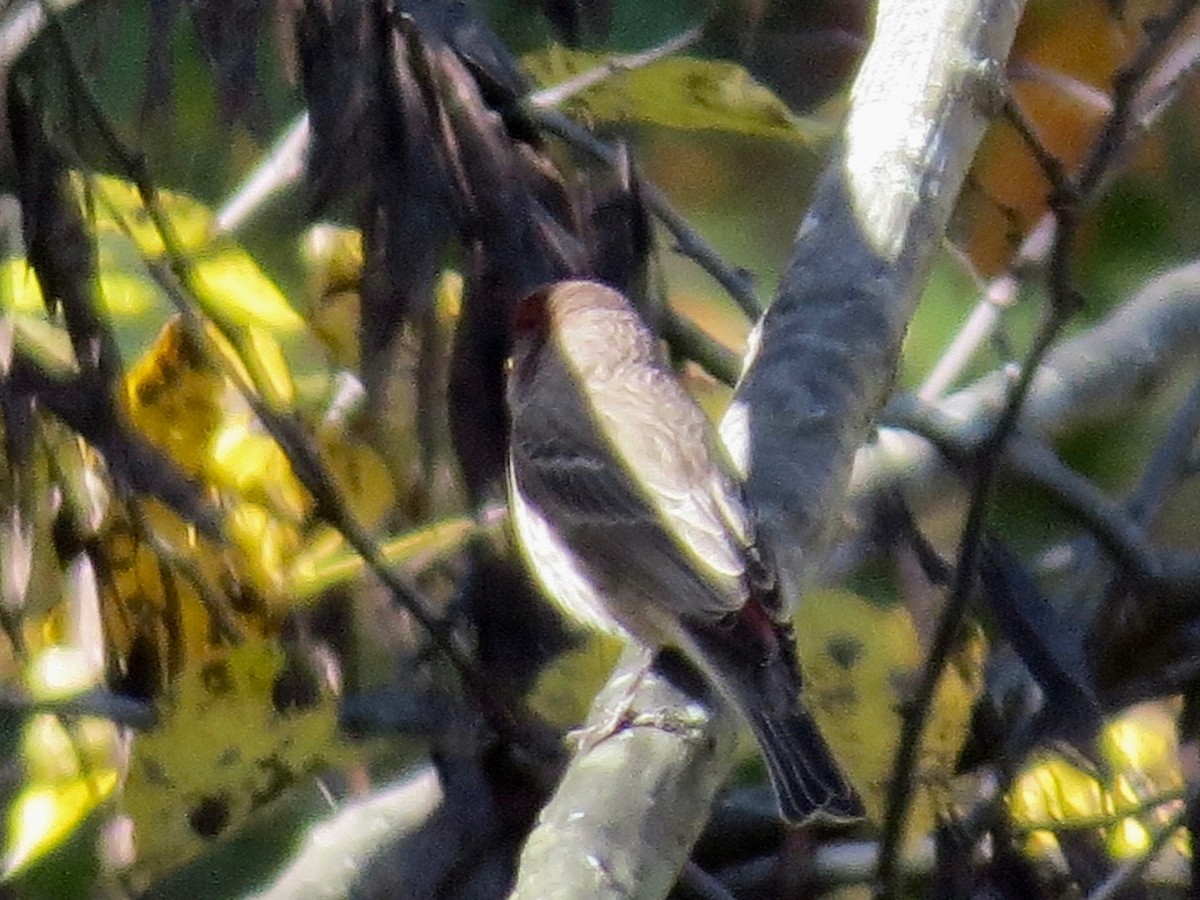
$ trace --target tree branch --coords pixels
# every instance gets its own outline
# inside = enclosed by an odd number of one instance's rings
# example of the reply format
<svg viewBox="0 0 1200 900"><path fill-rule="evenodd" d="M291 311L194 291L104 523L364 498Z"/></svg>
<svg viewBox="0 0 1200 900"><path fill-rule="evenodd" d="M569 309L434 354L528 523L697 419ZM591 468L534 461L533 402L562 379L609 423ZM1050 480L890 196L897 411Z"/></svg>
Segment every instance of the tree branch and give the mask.
<svg viewBox="0 0 1200 900"><path fill-rule="evenodd" d="M1190 263L1152 279L1132 298L1095 327L1058 345L1047 357L1034 380L1017 427L1024 433L1049 438L1067 434L1084 423L1115 417L1200 360L1200 263ZM932 503L950 482L944 460L931 442L911 432L882 426L875 440L857 453L850 491L856 502L868 504L876 497L902 486L910 500ZM1002 408L1008 381L1005 372L995 372L936 404L943 417L959 424L963 439L982 440Z"/></svg>

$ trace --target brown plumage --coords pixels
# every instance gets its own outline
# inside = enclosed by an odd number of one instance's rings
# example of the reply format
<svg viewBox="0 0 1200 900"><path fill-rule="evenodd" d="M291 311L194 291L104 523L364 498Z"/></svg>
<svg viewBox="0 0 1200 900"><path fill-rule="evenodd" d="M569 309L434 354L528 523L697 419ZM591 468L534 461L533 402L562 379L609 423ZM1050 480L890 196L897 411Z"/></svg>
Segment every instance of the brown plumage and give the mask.
<svg viewBox="0 0 1200 900"><path fill-rule="evenodd" d="M508 476L513 523L532 569L565 612L586 624L625 634L651 648L676 647L744 714L758 740L785 818L797 822L820 816L842 820L862 816L862 804L842 775L802 703L791 628L780 608L772 570L755 545L753 521L738 481L707 419L666 365L657 341L624 296L595 282L560 282L522 301L513 316L514 344L508 386L511 427Z"/></svg>

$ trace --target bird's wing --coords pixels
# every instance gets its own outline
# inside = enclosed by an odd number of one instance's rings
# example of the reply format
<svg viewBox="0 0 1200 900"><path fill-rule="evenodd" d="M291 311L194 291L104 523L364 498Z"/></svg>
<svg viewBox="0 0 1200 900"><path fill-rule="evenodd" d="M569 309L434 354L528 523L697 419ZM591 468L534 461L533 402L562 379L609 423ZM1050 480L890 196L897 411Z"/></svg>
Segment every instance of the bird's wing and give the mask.
<svg viewBox="0 0 1200 900"><path fill-rule="evenodd" d="M686 485L665 475L653 452L638 461L626 458L637 450L614 453L613 441L629 437L603 432L594 403L589 407L583 393L556 394L550 403L533 387L529 394L510 405L513 418L512 462L514 478L525 499L558 528L567 546L580 558L598 586L615 604L656 604L674 613L704 619L719 617L739 608L745 599L741 566L729 551L733 538L720 538L725 530L714 517L714 501L687 497ZM673 440L638 430L643 441L669 440L660 450L681 451L684 435ZM543 366L562 364L550 358ZM641 486L629 474L637 471Z"/></svg>

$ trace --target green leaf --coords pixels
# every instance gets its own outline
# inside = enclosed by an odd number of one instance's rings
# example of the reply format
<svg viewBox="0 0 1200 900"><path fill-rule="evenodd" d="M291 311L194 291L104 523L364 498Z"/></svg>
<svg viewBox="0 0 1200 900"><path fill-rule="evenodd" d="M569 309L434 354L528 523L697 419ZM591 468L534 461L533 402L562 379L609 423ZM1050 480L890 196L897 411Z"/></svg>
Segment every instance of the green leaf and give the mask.
<svg viewBox="0 0 1200 900"><path fill-rule="evenodd" d="M792 113L786 104L737 64L676 55L633 71L616 71L595 86L569 98L564 105L570 114L597 122L631 122L692 130L709 130L808 143L825 135L820 129ZM608 65L610 56L577 51L555 45L522 58L528 73L542 86L558 85L583 72Z"/></svg>

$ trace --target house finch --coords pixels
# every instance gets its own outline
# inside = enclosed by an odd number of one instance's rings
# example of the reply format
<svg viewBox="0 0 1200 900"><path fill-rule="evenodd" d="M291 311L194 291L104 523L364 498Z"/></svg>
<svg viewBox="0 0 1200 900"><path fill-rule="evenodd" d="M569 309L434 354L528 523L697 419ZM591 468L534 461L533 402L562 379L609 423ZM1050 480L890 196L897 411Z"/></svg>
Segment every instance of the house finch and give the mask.
<svg viewBox="0 0 1200 900"><path fill-rule="evenodd" d="M549 595L571 616L584 624L630 636L648 649L677 648L743 713L758 741L785 820L800 822L816 817L843 819L862 816L862 806L801 703L793 634L782 610L772 569L755 543L754 526L740 483L703 413L674 377L654 337L622 294L594 282L559 282L519 302L512 315L513 351L507 380L511 420L508 474L512 520L527 560Z"/></svg>

